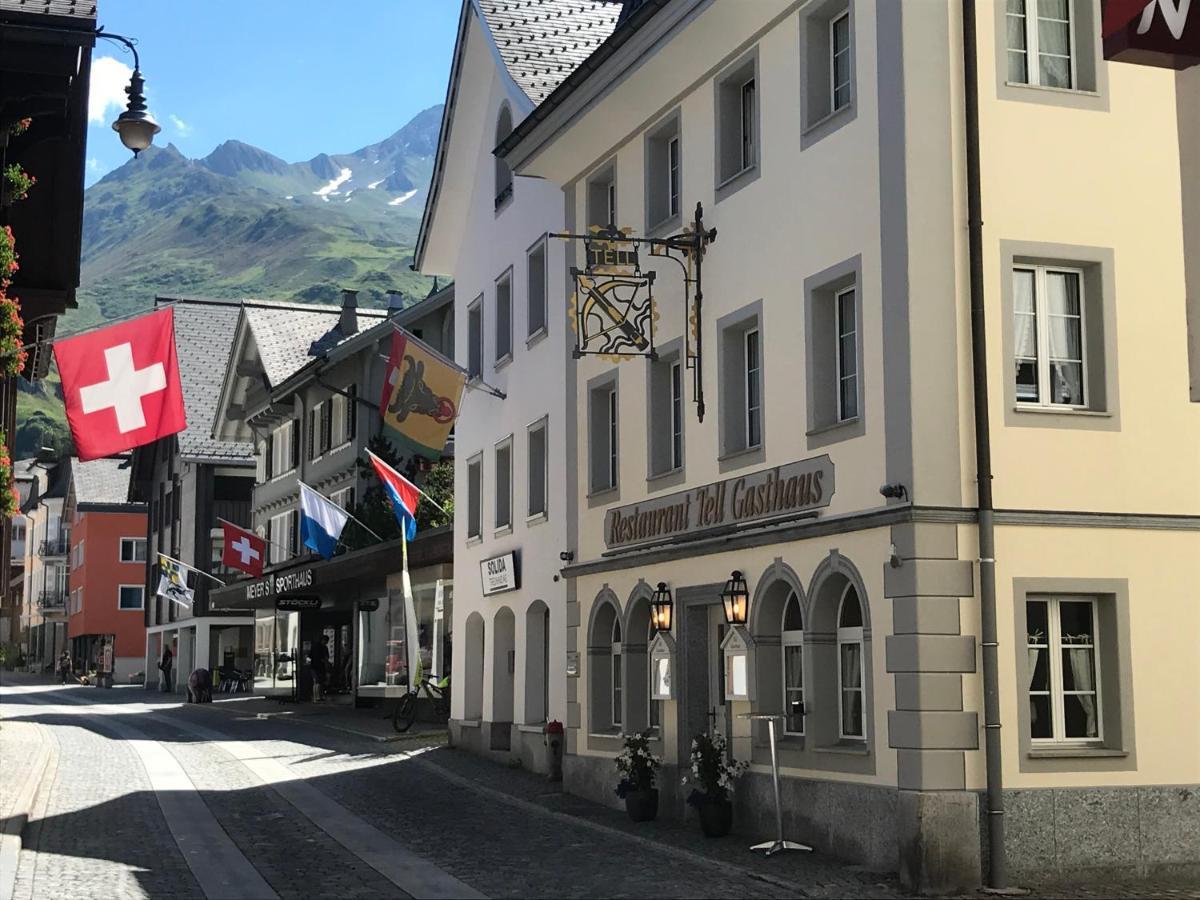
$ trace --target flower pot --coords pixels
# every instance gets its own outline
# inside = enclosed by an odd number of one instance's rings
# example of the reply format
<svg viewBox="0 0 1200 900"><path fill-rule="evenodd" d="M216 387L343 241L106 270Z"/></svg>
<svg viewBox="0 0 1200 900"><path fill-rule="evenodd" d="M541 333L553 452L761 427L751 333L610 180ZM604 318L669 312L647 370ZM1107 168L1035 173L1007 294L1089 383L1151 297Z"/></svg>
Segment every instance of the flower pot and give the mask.
<svg viewBox="0 0 1200 900"><path fill-rule="evenodd" d="M721 837L726 835L730 832L732 825L732 803L726 798L721 799L706 799L700 802L697 807L702 832L708 837Z"/></svg>
<svg viewBox="0 0 1200 900"><path fill-rule="evenodd" d="M652 821L657 817L659 792L653 788L645 791L632 791L626 794L624 799L627 813L632 821L637 822Z"/></svg>

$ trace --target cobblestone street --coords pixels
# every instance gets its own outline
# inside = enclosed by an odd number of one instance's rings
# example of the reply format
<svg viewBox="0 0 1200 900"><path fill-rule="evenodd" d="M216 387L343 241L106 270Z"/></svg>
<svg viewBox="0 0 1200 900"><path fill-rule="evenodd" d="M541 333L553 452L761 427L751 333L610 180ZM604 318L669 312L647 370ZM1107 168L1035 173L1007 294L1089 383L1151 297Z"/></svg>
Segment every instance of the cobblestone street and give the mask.
<svg viewBox="0 0 1200 900"><path fill-rule="evenodd" d="M858 870L819 855L791 854L766 860L748 852L741 836L706 842L690 822L633 825L620 813L564 794L537 776L501 768L439 745L437 739L386 743L292 718L242 713L237 702L190 708L133 687L109 691L9 681L1 688L0 807L8 827L0 857L0 896L40 897L415 897L478 896L891 897L903 895L893 877ZM1200 890L1105 885L1071 889L1074 896L1200 897ZM17 857L14 832L23 840Z"/></svg>

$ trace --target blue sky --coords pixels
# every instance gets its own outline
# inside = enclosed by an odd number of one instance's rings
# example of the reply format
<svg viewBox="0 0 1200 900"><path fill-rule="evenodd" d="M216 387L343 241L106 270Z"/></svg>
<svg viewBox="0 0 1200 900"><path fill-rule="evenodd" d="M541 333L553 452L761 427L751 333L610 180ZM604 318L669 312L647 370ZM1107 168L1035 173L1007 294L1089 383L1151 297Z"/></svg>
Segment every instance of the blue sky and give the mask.
<svg viewBox="0 0 1200 900"><path fill-rule="evenodd" d="M292 162L308 159L321 152L349 152L390 135L421 110L443 101L460 7L458 0L381 0L340 3L309 0L99 0L99 22L109 31L136 38L150 110L163 128L155 144L174 143L187 157L202 157L227 138L245 141ZM123 108L131 56L116 42L100 40L94 53L88 148L88 184L130 159L110 125Z"/></svg>

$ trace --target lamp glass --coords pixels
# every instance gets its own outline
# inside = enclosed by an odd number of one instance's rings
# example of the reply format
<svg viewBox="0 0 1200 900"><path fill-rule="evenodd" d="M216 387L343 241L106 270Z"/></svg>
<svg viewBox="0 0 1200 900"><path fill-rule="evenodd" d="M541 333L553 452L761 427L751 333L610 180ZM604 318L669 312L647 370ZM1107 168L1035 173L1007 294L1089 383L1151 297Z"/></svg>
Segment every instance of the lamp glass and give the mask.
<svg viewBox="0 0 1200 900"><path fill-rule="evenodd" d="M665 583L660 582L651 600L651 622L656 631L670 631L672 622L673 602L670 591Z"/></svg>
<svg viewBox="0 0 1200 900"><path fill-rule="evenodd" d="M721 595L726 619L729 625L743 625L747 622L748 602L748 587L740 571L734 570Z"/></svg>
<svg viewBox="0 0 1200 900"><path fill-rule="evenodd" d="M146 149L152 144L154 137L161 129L154 119L144 114L140 116L123 113L113 124L113 128L118 134L123 145L136 153Z"/></svg>

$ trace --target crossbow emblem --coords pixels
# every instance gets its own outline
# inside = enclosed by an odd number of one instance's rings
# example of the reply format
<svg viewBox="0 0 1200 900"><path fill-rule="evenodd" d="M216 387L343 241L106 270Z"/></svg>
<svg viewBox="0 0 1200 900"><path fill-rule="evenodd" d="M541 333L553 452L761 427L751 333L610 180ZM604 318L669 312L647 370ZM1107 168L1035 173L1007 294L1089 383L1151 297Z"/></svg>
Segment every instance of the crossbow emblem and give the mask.
<svg viewBox="0 0 1200 900"><path fill-rule="evenodd" d="M609 226L605 228L594 227L585 243L586 269L571 269L577 288L571 302L571 321L576 333L575 357L592 354L618 358L634 356L655 356L653 343L656 314L652 292L655 273L640 271L636 244L624 239L630 230Z"/></svg>

